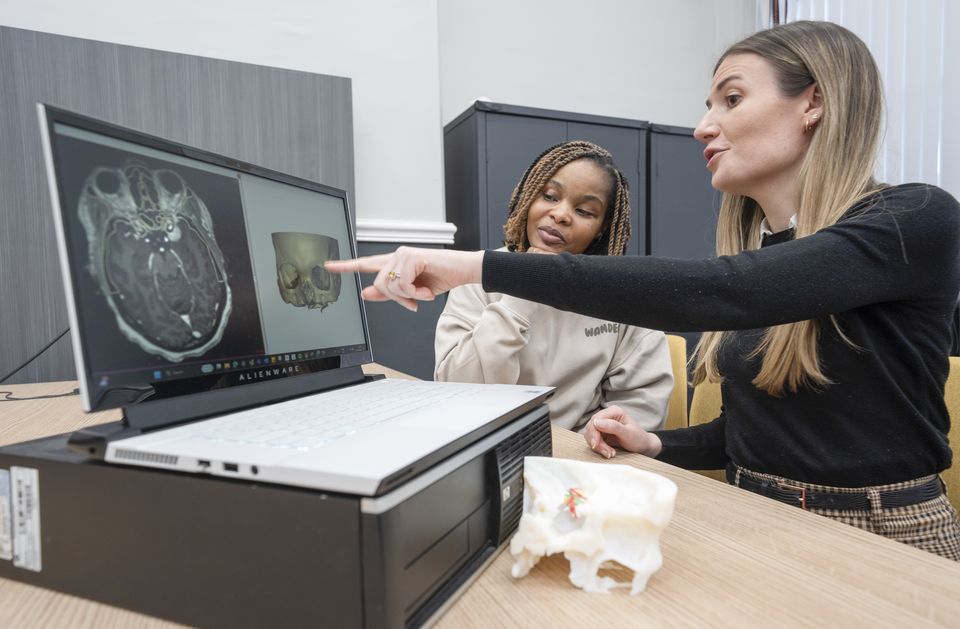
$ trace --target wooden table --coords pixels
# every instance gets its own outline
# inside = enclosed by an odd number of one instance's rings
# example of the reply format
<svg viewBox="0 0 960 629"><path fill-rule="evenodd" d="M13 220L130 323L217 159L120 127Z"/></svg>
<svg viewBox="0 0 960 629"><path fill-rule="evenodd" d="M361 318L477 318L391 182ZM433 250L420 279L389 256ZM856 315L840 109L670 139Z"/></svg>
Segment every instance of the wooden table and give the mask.
<svg viewBox="0 0 960 629"><path fill-rule="evenodd" d="M960 564L955 563L645 457L621 453L613 460L663 474L679 486L675 515L661 538L664 566L650 580L646 591L635 597L620 589L609 595L585 593L573 587L567 579L568 564L561 555L544 559L525 579L515 580L510 576L511 556L504 551L439 620L437 627L688 627L912 627L933 626L960 627ZM165 628L180 626L132 612L0 578L0 627ZM0 445L64 432L118 418L117 411L83 415L76 397L0 403ZM587 449L580 435L561 429L553 429L555 456L606 463ZM69 392L76 382L0 386L20 397Z"/></svg>

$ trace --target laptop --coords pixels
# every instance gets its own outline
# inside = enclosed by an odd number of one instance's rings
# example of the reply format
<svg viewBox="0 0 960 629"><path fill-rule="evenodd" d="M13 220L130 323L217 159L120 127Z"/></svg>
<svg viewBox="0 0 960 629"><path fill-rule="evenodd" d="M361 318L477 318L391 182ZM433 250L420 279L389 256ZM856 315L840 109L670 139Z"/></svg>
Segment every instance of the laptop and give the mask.
<svg viewBox="0 0 960 629"><path fill-rule="evenodd" d="M123 421L79 431L69 438L72 449L107 462L284 484L365 496L379 496L541 406L551 394L552 387L422 382L364 376L362 365L373 361L358 275L327 274L323 261L357 256L345 191L41 104L38 110L82 405L87 412L123 407Z"/></svg>

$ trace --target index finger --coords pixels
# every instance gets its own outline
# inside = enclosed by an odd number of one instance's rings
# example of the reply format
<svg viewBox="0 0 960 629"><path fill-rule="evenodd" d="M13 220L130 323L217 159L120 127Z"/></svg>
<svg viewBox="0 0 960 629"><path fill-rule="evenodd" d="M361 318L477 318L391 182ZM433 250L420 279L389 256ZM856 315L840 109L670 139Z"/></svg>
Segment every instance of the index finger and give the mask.
<svg viewBox="0 0 960 629"><path fill-rule="evenodd" d="M613 458L617 451L607 443L603 436L593 423L591 418L584 433L584 437L587 442L588 447L595 452L608 459Z"/></svg>
<svg viewBox="0 0 960 629"><path fill-rule="evenodd" d="M583 434L588 446L594 451L598 448L601 437L596 427L594 426L592 421L588 421L586 428Z"/></svg>
<svg viewBox="0 0 960 629"><path fill-rule="evenodd" d="M369 256L345 260L329 260L324 263L324 267L327 271L339 273L357 272L366 273L377 273L384 267L388 259L393 254L381 254L379 255Z"/></svg>

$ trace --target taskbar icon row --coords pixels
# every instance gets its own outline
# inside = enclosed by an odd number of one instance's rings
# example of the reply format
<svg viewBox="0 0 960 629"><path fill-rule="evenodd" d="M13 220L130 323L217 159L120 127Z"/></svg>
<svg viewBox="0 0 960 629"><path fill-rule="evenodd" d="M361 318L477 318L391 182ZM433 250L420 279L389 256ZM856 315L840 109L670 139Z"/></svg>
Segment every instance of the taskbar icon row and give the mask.
<svg viewBox="0 0 960 629"><path fill-rule="evenodd" d="M328 353L322 350L312 350L312 351L263 356L228 361L208 363L201 365L200 370L202 374L210 374L219 371L289 363L299 361L325 357L324 356Z"/></svg>
<svg viewBox="0 0 960 629"><path fill-rule="evenodd" d="M156 382L214 374L251 368L292 363L308 360L322 359L343 353L356 348L348 347L261 356L250 356L212 362L172 365L166 367L139 371L140 377L129 372L120 377L117 373L97 374L96 380L101 389L127 382L142 382L146 379Z"/></svg>

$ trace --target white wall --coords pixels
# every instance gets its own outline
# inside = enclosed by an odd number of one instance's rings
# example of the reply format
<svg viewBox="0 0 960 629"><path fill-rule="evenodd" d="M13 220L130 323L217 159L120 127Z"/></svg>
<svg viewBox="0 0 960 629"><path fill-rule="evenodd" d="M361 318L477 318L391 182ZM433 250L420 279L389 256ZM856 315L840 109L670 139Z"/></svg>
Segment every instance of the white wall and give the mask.
<svg viewBox="0 0 960 629"><path fill-rule="evenodd" d="M721 50L753 30L756 6L752 0L604 0L596 3L583 0L440 0L439 11L441 99L444 124L452 120L479 97L488 97L494 102L653 121L662 124L694 126L702 115L714 63Z"/></svg>
<svg viewBox="0 0 960 629"><path fill-rule="evenodd" d="M166 0L162 2L139 0L0 0L1 25L155 49L352 78L355 149L356 211L361 233L365 219L398 219L430 222L443 220L442 133L440 121L436 0L365 0L361 3L342 0Z"/></svg>

